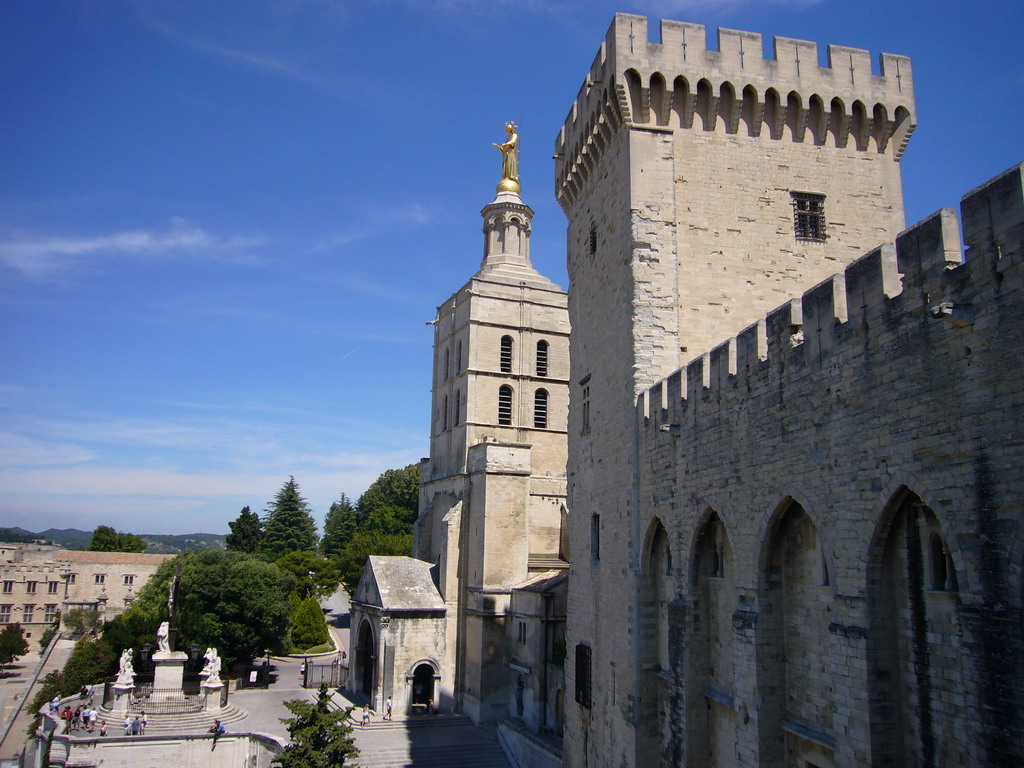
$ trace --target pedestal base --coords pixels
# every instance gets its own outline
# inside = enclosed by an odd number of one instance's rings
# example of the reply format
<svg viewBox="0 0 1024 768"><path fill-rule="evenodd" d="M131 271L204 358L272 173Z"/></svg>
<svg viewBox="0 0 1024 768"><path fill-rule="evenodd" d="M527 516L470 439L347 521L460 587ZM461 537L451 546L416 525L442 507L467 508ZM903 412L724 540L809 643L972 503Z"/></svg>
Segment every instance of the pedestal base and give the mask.
<svg viewBox="0 0 1024 768"><path fill-rule="evenodd" d="M115 699L111 708L111 712L120 715L127 715L129 704L133 687L131 686L123 686L115 684L113 688L115 696Z"/></svg>
<svg viewBox="0 0 1024 768"><path fill-rule="evenodd" d="M156 652L151 656L155 666L154 673L154 690L182 690L184 666L188 660L187 654L180 652Z"/></svg>
<svg viewBox="0 0 1024 768"><path fill-rule="evenodd" d="M209 712L213 712L221 709L221 700L222 694L225 684L221 683L213 685L208 685L204 683L201 687L204 697L204 711Z"/></svg>

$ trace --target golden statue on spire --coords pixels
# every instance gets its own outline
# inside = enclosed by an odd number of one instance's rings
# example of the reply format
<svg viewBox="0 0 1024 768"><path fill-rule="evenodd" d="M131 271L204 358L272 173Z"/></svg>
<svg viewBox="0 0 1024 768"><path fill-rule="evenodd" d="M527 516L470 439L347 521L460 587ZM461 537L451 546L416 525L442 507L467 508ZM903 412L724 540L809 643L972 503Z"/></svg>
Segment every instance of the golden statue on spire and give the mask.
<svg viewBox="0 0 1024 768"><path fill-rule="evenodd" d="M492 143L502 154L502 177L497 187L497 193L508 192L520 194L519 173L518 127L513 121L509 121L504 124L508 139L502 144Z"/></svg>

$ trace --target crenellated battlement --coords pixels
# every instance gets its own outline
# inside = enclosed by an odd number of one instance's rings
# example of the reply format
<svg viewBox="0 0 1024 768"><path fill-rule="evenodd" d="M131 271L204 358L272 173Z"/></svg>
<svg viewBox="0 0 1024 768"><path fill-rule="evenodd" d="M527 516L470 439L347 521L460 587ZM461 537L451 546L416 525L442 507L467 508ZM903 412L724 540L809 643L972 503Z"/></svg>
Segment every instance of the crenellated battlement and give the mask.
<svg viewBox="0 0 1024 768"><path fill-rule="evenodd" d="M975 342L963 341L956 333L969 334L975 326L991 328L998 323L999 302L1024 301L1024 162L969 193L961 202L964 250L955 211L946 207L899 234L894 245L883 245L850 264L841 274L833 275L694 360L638 397L638 414L656 425L675 425L705 407L700 402L742 403L755 380L790 381L805 375L833 376L842 373L845 362L870 349L874 355L903 354L913 338L941 339L970 348ZM943 330L940 334L919 333L926 324ZM822 379L822 387L830 386L830 380ZM786 397L780 384L779 397Z"/></svg>
<svg viewBox="0 0 1024 768"><path fill-rule="evenodd" d="M614 135L623 126L659 131L690 130L826 146L841 150L888 154L898 162L917 123L910 58L886 53L880 54L880 74L873 74L869 51L831 44L827 49L828 66L819 66L817 43L776 36L773 42L774 58L764 58L761 34L722 28L717 33L718 50L708 50L705 25L667 20L660 21L661 42L649 41L647 17L629 14L617 14L555 142L556 196L566 210L571 206Z"/></svg>

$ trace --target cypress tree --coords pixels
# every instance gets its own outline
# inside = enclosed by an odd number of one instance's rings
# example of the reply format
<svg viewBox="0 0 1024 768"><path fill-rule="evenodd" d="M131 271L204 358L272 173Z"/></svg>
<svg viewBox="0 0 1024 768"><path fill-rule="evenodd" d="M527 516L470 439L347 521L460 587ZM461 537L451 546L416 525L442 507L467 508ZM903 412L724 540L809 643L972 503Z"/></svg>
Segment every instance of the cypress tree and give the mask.
<svg viewBox="0 0 1024 768"><path fill-rule="evenodd" d="M259 551L263 536L263 532L259 516L250 510L250 506L245 506L241 511L239 516L235 521L229 522L231 533L226 536L226 550L231 551L254 553Z"/></svg>
<svg viewBox="0 0 1024 768"><path fill-rule="evenodd" d="M329 642L329 635L323 611L315 597L310 596L299 603L293 614L291 635L293 646L300 651Z"/></svg>
<svg viewBox="0 0 1024 768"><path fill-rule="evenodd" d="M304 551L315 552L317 543L316 527L309 505L300 493L298 484L292 475L276 494L274 502L266 508L263 523L264 531L260 550L275 559L292 551Z"/></svg>
<svg viewBox="0 0 1024 768"><path fill-rule="evenodd" d="M333 502L324 522L324 533L320 543L321 554L326 557L333 555L341 551L351 538L357 526L357 513L355 507L346 495L342 493L338 501Z"/></svg>

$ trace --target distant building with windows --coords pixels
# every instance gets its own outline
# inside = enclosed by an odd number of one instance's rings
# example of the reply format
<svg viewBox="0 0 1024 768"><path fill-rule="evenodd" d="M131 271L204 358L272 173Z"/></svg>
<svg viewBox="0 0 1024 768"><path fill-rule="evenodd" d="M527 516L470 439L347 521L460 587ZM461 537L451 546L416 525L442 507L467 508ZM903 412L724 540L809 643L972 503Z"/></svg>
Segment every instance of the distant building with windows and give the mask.
<svg viewBox="0 0 1024 768"><path fill-rule="evenodd" d="M19 623L30 639L73 608L84 608L98 611L101 621L108 621L126 610L139 590L156 571L160 564L175 555L163 554L77 551L42 544L0 544L0 624Z"/></svg>

